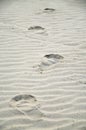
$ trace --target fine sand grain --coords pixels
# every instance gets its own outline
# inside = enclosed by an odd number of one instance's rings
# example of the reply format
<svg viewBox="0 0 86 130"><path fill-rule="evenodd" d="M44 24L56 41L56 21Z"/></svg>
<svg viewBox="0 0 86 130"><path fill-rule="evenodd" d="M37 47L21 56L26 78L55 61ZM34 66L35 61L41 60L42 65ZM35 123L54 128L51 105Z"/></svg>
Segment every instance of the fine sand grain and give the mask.
<svg viewBox="0 0 86 130"><path fill-rule="evenodd" d="M86 0L1 0L0 3L0 130L86 130Z"/></svg>

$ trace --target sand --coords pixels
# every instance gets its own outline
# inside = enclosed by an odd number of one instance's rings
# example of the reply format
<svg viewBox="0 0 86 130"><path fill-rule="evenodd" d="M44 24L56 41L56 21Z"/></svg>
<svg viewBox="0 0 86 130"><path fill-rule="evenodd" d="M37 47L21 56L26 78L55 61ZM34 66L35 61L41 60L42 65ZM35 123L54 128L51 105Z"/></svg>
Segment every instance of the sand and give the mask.
<svg viewBox="0 0 86 130"><path fill-rule="evenodd" d="M86 1L84 0L22 0L4 0L0 2L0 130L86 130Z"/></svg>

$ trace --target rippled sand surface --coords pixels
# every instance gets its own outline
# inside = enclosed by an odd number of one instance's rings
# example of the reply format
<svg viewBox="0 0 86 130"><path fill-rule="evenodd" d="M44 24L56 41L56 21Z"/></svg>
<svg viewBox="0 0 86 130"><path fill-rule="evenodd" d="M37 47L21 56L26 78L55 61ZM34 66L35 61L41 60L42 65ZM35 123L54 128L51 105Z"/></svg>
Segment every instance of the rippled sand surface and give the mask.
<svg viewBox="0 0 86 130"><path fill-rule="evenodd" d="M0 130L86 130L86 1L84 0L8 0L0 1Z"/></svg>

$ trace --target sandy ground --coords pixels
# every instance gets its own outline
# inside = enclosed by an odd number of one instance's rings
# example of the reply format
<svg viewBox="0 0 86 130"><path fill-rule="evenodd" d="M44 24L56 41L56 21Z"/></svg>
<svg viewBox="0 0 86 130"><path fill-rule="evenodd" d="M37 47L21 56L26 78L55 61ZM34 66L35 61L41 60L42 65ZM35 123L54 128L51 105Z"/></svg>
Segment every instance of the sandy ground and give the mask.
<svg viewBox="0 0 86 130"><path fill-rule="evenodd" d="M0 130L86 130L86 1L84 0L4 0L0 2ZM63 57L62 59L54 57L56 55L48 55L51 54L57 54ZM44 8L46 8L53 8L50 10Z"/></svg>

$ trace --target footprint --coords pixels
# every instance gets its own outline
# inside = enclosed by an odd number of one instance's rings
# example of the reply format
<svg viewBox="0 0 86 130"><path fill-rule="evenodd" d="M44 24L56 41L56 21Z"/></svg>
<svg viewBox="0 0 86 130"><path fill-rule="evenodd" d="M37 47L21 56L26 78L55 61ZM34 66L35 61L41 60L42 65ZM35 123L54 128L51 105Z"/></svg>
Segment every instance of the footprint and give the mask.
<svg viewBox="0 0 86 130"><path fill-rule="evenodd" d="M41 63L38 65L38 69L41 71L42 71L46 68L47 68L52 65L55 64L56 64L64 58L64 57L58 54L49 54L45 55L42 59Z"/></svg>
<svg viewBox="0 0 86 130"><path fill-rule="evenodd" d="M37 15L41 15L47 13L45 14L50 13L52 13L56 11L56 9L52 8L44 8L43 10L39 10L41 11L36 13Z"/></svg>
<svg viewBox="0 0 86 130"><path fill-rule="evenodd" d="M59 59L63 59L63 56L56 54L50 54L43 56L49 59L53 59L58 60Z"/></svg>
<svg viewBox="0 0 86 130"><path fill-rule="evenodd" d="M55 11L55 9L51 8L46 8L43 10L50 11Z"/></svg>
<svg viewBox="0 0 86 130"><path fill-rule="evenodd" d="M43 30L46 29L40 26L32 26L27 29L29 30Z"/></svg>
<svg viewBox="0 0 86 130"><path fill-rule="evenodd" d="M35 97L31 95L25 94L21 95L18 95L12 98L9 104L10 104L10 106L14 108L16 110L22 114L23 114L28 117L29 115L29 117L35 119L33 118L37 117L37 119L42 117L43 114L40 112L39 108L39 104ZM31 113L32 111L33 115Z"/></svg>
<svg viewBox="0 0 86 130"><path fill-rule="evenodd" d="M49 13L50 12L54 12L56 10L52 8L46 8L45 7L44 12Z"/></svg>
<svg viewBox="0 0 86 130"><path fill-rule="evenodd" d="M45 29L46 28L44 28L40 26L32 26L27 29L31 32L35 31L33 32L39 34L43 34L47 35L47 33Z"/></svg>
<svg viewBox="0 0 86 130"><path fill-rule="evenodd" d="M13 107L20 107L18 108L23 107L27 107L27 105L29 109L32 109L35 105L36 107L37 101L35 97L31 95L23 94L25 95L18 95L12 98L10 102L10 105Z"/></svg>

